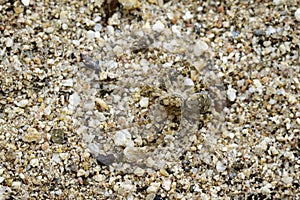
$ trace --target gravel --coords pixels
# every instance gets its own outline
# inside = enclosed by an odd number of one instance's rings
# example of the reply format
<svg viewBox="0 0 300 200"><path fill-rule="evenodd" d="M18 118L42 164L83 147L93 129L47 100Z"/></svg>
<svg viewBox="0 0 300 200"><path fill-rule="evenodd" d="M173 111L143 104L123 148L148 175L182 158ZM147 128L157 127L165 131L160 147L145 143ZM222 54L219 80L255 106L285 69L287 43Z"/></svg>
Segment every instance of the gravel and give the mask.
<svg viewBox="0 0 300 200"><path fill-rule="evenodd" d="M3 2L0 6L0 193L0 199L189 199L299 199L300 163L299 157L300 109L299 23L300 9L296 1L289 0L285 1L279 0L259 2L217 1L168 1L156 0L142 1L136 0L120 1L116 10L105 4L113 1L71 1L63 0L58 2L21 0Z"/></svg>

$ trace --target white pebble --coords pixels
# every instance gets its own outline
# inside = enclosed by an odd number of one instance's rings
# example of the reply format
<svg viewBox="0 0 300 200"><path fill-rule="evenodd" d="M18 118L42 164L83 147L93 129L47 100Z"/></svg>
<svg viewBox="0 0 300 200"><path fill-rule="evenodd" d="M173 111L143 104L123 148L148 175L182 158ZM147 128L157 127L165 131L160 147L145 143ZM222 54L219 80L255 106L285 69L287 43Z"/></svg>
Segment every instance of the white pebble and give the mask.
<svg viewBox="0 0 300 200"><path fill-rule="evenodd" d="M129 146L125 148L123 152L125 156L129 161L134 162L142 158L143 156L144 158L144 149L143 149L139 147L137 147Z"/></svg>
<svg viewBox="0 0 300 200"><path fill-rule="evenodd" d="M194 55L197 56L201 56L204 52L208 50L208 44L207 46L206 42L199 40L201 41L197 41L194 47Z"/></svg>
<svg viewBox="0 0 300 200"><path fill-rule="evenodd" d="M20 101L19 102L15 101L15 104L20 107L25 107L29 102L29 100L25 99L24 99Z"/></svg>
<svg viewBox="0 0 300 200"><path fill-rule="evenodd" d="M162 187L167 191L169 191L171 188L172 181L168 179L166 181L165 179L162 183Z"/></svg>
<svg viewBox="0 0 300 200"><path fill-rule="evenodd" d="M226 169L226 165L225 167L224 164L222 162L218 161L216 165L216 169L218 172L222 172Z"/></svg>
<svg viewBox="0 0 300 200"><path fill-rule="evenodd" d="M127 129L122 129L124 130L117 131L114 137L114 141L115 145L119 146L123 146L127 147L134 146L134 144L132 140L131 139L131 135Z"/></svg>
<svg viewBox="0 0 300 200"><path fill-rule="evenodd" d="M149 98L145 97L141 98L141 99L139 103L141 107L147 108L149 104Z"/></svg>
<svg viewBox="0 0 300 200"><path fill-rule="evenodd" d="M294 14L297 21L300 22L300 8L298 8L295 12L295 14Z"/></svg>
<svg viewBox="0 0 300 200"><path fill-rule="evenodd" d="M155 193L159 190L160 184L161 183L159 183L153 182L155 183L151 183L151 184L147 189L147 193Z"/></svg>
<svg viewBox="0 0 300 200"><path fill-rule="evenodd" d="M16 190L20 189L22 184L20 181L16 181L12 182L12 183L11 187Z"/></svg>
<svg viewBox="0 0 300 200"><path fill-rule="evenodd" d="M188 78L185 78L184 83L185 86L189 86L193 87L194 85L194 81L193 83L192 79Z"/></svg>
<svg viewBox="0 0 300 200"><path fill-rule="evenodd" d="M29 6L30 0L21 0L22 4L25 6Z"/></svg>
<svg viewBox="0 0 300 200"><path fill-rule="evenodd" d="M145 170L141 168L137 167L134 172L135 175L139 176L143 176L145 172Z"/></svg>
<svg viewBox="0 0 300 200"><path fill-rule="evenodd" d="M165 28L164 24L160 21L156 21L156 22L152 27L153 30L157 32L160 32L164 30Z"/></svg>
<svg viewBox="0 0 300 200"><path fill-rule="evenodd" d="M39 160L36 158L35 158L30 161L30 165L33 167L37 167L39 164Z"/></svg>
<svg viewBox="0 0 300 200"><path fill-rule="evenodd" d="M63 86L72 87L73 85L73 79L65 79L67 80L63 80L62 83Z"/></svg>
<svg viewBox="0 0 300 200"><path fill-rule="evenodd" d="M87 31L87 38L90 39L94 39L95 37L95 32L91 30Z"/></svg>
<svg viewBox="0 0 300 200"><path fill-rule="evenodd" d="M227 91L227 96L230 101L235 101L236 97L236 90L232 88L229 88Z"/></svg>
<svg viewBox="0 0 300 200"><path fill-rule="evenodd" d="M6 47L12 47L13 45L13 40L11 38L7 38L6 43Z"/></svg>
<svg viewBox="0 0 300 200"><path fill-rule="evenodd" d="M71 96L70 94L69 101L69 102L72 106L76 107L81 101L81 99L77 92L74 92Z"/></svg>

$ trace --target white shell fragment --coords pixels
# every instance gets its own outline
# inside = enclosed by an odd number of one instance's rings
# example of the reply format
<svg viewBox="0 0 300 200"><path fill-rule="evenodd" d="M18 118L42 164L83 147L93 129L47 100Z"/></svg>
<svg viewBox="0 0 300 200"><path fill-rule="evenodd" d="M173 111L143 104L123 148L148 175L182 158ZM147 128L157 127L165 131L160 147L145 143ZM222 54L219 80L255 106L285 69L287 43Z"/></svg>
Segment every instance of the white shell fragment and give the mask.
<svg viewBox="0 0 300 200"><path fill-rule="evenodd" d="M96 105L97 105L106 110L110 109L109 108L107 104L101 99L100 98L96 98L95 101Z"/></svg>

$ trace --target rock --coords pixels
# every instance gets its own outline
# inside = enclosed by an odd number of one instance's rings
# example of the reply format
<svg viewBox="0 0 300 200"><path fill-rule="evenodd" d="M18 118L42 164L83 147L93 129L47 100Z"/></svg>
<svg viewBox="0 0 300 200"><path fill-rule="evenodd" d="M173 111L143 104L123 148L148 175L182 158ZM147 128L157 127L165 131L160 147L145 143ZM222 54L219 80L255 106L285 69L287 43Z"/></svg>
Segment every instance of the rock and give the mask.
<svg viewBox="0 0 300 200"><path fill-rule="evenodd" d="M39 160L36 158L35 158L30 161L30 165L33 167L37 167L39 164Z"/></svg>
<svg viewBox="0 0 300 200"><path fill-rule="evenodd" d="M24 134L23 140L26 142L39 142L41 139L42 138L41 133L40 133L34 128L29 127L27 130L27 133Z"/></svg>
<svg viewBox="0 0 300 200"><path fill-rule="evenodd" d="M134 144L132 140L131 139L131 135L127 129L122 129L124 130L117 131L114 137L114 141L115 145L119 146L130 147L134 146Z"/></svg>
<svg viewBox="0 0 300 200"><path fill-rule="evenodd" d="M167 179L162 182L162 187L167 191L169 191L171 188L172 181L169 179Z"/></svg>
<svg viewBox="0 0 300 200"><path fill-rule="evenodd" d="M111 164L115 161L115 156L112 154L102 155L104 154L100 154L97 156L97 160L98 164L102 165L106 165L107 166Z"/></svg>
<svg viewBox="0 0 300 200"><path fill-rule="evenodd" d="M76 107L81 101L81 99L77 92L75 92L71 95L70 95L69 99L69 103L73 106Z"/></svg>
<svg viewBox="0 0 300 200"><path fill-rule="evenodd" d="M91 30L87 31L87 38L90 39L94 39L95 37L95 32Z"/></svg>
<svg viewBox="0 0 300 200"><path fill-rule="evenodd" d="M140 2L137 0L119 0L119 2L123 5L124 9L131 10L137 8L141 7L140 6Z"/></svg>
<svg viewBox="0 0 300 200"><path fill-rule="evenodd" d="M21 0L22 4L25 6L29 6L30 2L30 0Z"/></svg>
<svg viewBox="0 0 300 200"><path fill-rule="evenodd" d="M139 103L141 107L147 108L149 104L149 98L145 97L141 98L141 99Z"/></svg>
<svg viewBox="0 0 300 200"><path fill-rule="evenodd" d="M157 193L157 191L158 191L160 187L160 183L154 182L155 183L151 183L149 187L147 189L147 193Z"/></svg>
<svg viewBox="0 0 300 200"><path fill-rule="evenodd" d="M137 167L134 171L134 174L138 176L143 176L145 172L145 170L141 168Z"/></svg>
<svg viewBox="0 0 300 200"><path fill-rule="evenodd" d="M22 107L23 108L27 106L29 102L29 100L25 99L21 100L19 102L17 101L13 102L19 107Z"/></svg>
<svg viewBox="0 0 300 200"><path fill-rule="evenodd" d="M232 88L229 88L227 91L227 96L230 101L235 101L236 97L236 90Z"/></svg>
<svg viewBox="0 0 300 200"><path fill-rule="evenodd" d="M192 79L188 78L185 78L184 83L185 86L194 87L194 83Z"/></svg>
<svg viewBox="0 0 300 200"><path fill-rule="evenodd" d="M294 15L297 21L300 22L300 8L299 8L296 10Z"/></svg>
<svg viewBox="0 0 300 200"><path fill-rule="evenodd" d="M21 187L22 183L19 181L14 181L13 183L12 181L12 186L11 187L16 190L19 190Z"/></svg>
<svg viewBox="0 0 300 200"><path fill-rule="evenodd" d="M67 79L62 81L62 85L68 87L72 87L73 85L73 79Z"/></svg>
<svg viewBox="0 0 300 200"><path fill-rule="evenodd" d="M129 146L130 147L126 147L123 152L124 152L125 157L130 161L133 162L138 160L144 157L145 153L144 149L143 149L139 147L135 147Z"/></svg>
<svg viewBox="0 0 300 200"><path fill-rule="evenodd" d="M224 164L222 162L218 161L216 165L216 169L218 172L222 172L226 169L226 165L225 167Z"/></svg>
<svg viewBox="0 0 300 200"><path fill-rule="evenodd" d="M207 51L209 47L208 46L205 42L200 40L201 41L197 41L194 47L194 55L196 56L200 56L205 52Z"/></svg>
<svg viewBox="0 0 300 200"><path fill-rule="evenodd" d="M12 47L14 42L13 41L11 38L7 38L6 43L6 47Z"/></svg>
<svg viewBox="0 0 300 200"><path fill-rule="evenodd" d="M165 28L164 24L160 21L156 21L154 25L152 27L153 30L157 32L162 32Z"/></svg>

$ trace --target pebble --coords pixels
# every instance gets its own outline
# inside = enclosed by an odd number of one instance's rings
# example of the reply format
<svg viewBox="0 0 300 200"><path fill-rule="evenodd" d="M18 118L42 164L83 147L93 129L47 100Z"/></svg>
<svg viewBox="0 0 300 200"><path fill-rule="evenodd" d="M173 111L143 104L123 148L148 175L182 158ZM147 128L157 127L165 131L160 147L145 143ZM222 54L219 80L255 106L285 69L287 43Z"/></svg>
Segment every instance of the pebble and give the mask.
<svg viewBox="0 0 300 200"><path fill-rule="evenodd" d="M162 186L166 191L169 191L171 189L172 181L169 179L165 179L164 181L163 179Z"/></svg>
<svg viewBox="0 0 300 200"><path fill-rule="evenodd" d="M193 80L189 78L185 78L184 83L185 86L194 87L195 84L194 84Z"/></svg>
<svg viewBox="0 0 300 200"><path fill-rule="evenodd" d="M218 161L216 165L216 170L221 173L221 172L225 171L226 167L222 162Z"/></svg>
<svg viewBox="0 0 300 200"><path fill-rule="evenodd" d="M123 129L123 130L118 131L115 133L114 140L115 145L120 146L129 147L133 147L134 145L133 141L131 139L131 135L127 129Z"/></svg>
<svg viewBox="0 0 300 200"><path fill-rule="evenodd" d="M155 183L151 183L149 187L147 189L147 193L157 193L158 189L159 190L161 183L157 182L153 182Z"/></svg>
<svg viewBox="0 0 300 200"><path fill-rule="evenodd" d="M112 154L102 155L104 154L99 154L97 157L97 162L101 165L105 165L107 166L111 164L115 161L115 156Z"/></svg>
<svg viewBox="0 0 300 200"><path fill-rule="evenodd" d="M21 187L22 183L19 181L16 181L12 182L12 188L16 190L19 190Z"/></svg>
<svg viewBox="0 0 300 200"><path fill-rule="evenodd" d="M14 43L13 40L14 39L8 38L6 40L6 47L12 47Z"/></svg>
<svg viewBox="0 0 300 200"><path fill-rule="evenodd" d="M30 165L33 167L35 167L39 166L39 160L36 158L35 158L30 161Z"/></svg>
<svg viewBox="0 0 300 200"><path fill-rule="evenodd" d="M207 43L201 40L199 40L199 42L198 40L194 46L194 55L196 56L200 56L205 52L207 51L209 47L208 47Z"/></svg>
<svg viewBox="0 0 300 200"><path fill-rule="evenodd" d="M27 99L23 99L19 101L15 101L14 103L18 106L23 108L27 106L29 102L29 100Z"/></svg>
<svg viewBox="0 0 300 200"><path fill-rule="evenodd" d="M227 96L229 100L233 102L234 100L235 102L236 96L236 92L238 91L234 90L236 89L230 88L227 90Z"/></svg>
<svg viewBox="0 0 300 200"><path fill-rule="evenodd" d="M72 87L73 85L73 79L67 79L62 81L62 85L68 87Z"/></svg>
<svg viewBox="0 0 300 200"><path fill-rule="evenodd" d="M145 174L145 170L139 167L138 167L134 170L134 174L138 176L143 176Z"/></svg>
<svg viewBox="0 0 300 200"><path fill-rule="evenodd" d="M74 106L74 107L78 106L81 101L81 99L78 93L76 92L74 92L71 96L70 94L69 101L70 105Z"/></svg>
<svg viewBox="0 0 300 200"><path fill-rule="evenodd" d="M92 40L93 39L95 38L95 32L91 30L87 31L87 38Z"/></svg>
<svg viewBox="0 0 300 200"><path fill-rule="evenodd" d="M142 97L139 103L141 107L146 108L148 107L149 103L149 98L147 97Z"/></svg>
<svg viewBox="0 0 300 200"><path fill-rule="evenodd" d="M154 25L152 27L153 31L160 32L161 32L165 29L165 25L160 21L158 21L160 20L156 21Z"/></svg>
<svg viewBox="0 0 300 200"><path fill-rule="evenodd" d="M300 8L299 8L296 10L294 15L297 21L300 22Z"/></svg>
<svg viewBox="0 0 300 200"><path fill-rule="evenodd" d="M125 9L130 10L134 9L139 8L140 4L139 0L119 0L119 1L123 6Z"/></svg>
<svg viewBox="0 0 300 200"><path fill-rule="evenodd" d="M21 0L21 2L22 2L24 6L29 6L30 2L30 0Z"/></svg>

